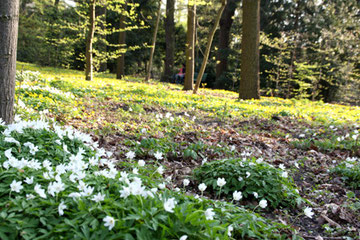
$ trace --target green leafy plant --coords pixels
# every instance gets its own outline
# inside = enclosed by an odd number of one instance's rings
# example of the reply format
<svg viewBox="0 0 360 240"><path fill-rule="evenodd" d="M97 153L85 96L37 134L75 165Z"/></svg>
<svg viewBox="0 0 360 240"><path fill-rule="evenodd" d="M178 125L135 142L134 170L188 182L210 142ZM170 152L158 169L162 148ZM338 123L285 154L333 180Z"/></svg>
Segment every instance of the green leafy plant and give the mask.
<svg viewBox="0 0 360 240"><path fill-rule="evenodd" d="M207 163L194 170L194 175L197 181L205 183L208 186L217 194L219 194L219 187L217 187L217 178L225 178L226 182L221 191L229 198L232 198L233 191L241 191L244 199L265 199L269 202L271 206L275 208L280 205L285 206L294 206L302 200L291 178L285 175L283 170L277 169L267 163L253 159L230 159L218 160Z"/></svg>
<svg viewBox="0 0 360 240"><path fill-rule="evenodd" d="M342 176L345 181L346 181L348 185L355 189L356 189L360 188L360 162L358 158L354 157L350 158L349 156L343 163L339 164L336 168L332 169L332 172L334 172Z"/></svg>
<svg viewBox="0 0 360 240"><path fill-rule="evenodd" d="M81 239L177 239L185 235L192 239L233 239L228 233L228 228L231 224L235 236L248 237L260 239L283 239L287 237L281 234L281 229L290 229L283 225L273 223L254 213L227 203L217 203L211 200L201 200L166 189L160 190L156 188L162 181L157 172L156 178L152 178L153 166L146 170L147 165L137 166L143 175L129 171L131 166L127 164L125 171L118 172L109 158L109 154L103 149L98 148L89 136L69 128L63 128L38 121L32 122L20 122L8 126L0 125L0 162L0 237L4 239L24 239L47 238ZM209 217L204 213L211 208L214 214Z"/></svg>

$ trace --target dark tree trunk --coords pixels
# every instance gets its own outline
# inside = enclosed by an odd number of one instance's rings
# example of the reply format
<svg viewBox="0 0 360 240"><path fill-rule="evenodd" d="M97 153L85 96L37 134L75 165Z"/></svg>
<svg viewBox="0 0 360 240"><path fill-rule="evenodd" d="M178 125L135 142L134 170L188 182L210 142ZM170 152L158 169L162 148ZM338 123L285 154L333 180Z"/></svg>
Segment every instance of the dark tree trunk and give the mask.
<svg viewBox="0 0 360 240"><path fill-rule="evenodd" d="M260 99L260 91L259 68L259 49L260 27L260 0L243 0L243 32L241 48L242 48L241 61L241 77L239 93L239 99Z"/></svg>
<svg viewBox="0 0 360 240"><path fill-rule="evenodd" d="M159 25L161 14L161 1L159 1L159 6L157 16L156 24L153 36L152 45L151 49L149 62L147 70L147 74L145 80L145 81L149 81L152 75L151 74L152 72L153 58L155 50L157 35Z"/></svg>
<svg viewBox="0 0 360 240"><path fill-rule="evenodd" d="M18 30L19 8L19 0L1 0L0 5L0 118L8 124L13 122L14 116L14 104L15 86L16 64L16 54L17 44Z"/></svg>
<svg viewBox="0 0 360 240"><path fill-rule="evenodd" d="M55 4L54 2L55 7L58 7L60 0L55 0Z"/></svg>
<svg viewBox="0 0 360 240"><path fill-rule="evenodd" d="M291 52L290 64L289 69L289 75L287 83L287 87L286 98L290 98L291 97L292 85L294 75L295 65L294 67L297 57L297 48L299 37L299 26L300 18L302 13L300 10L300 3L298 0L297 3L295 10L295 14L294 31L295 34L293 44L294 42L294 46Z"/></svg>
<svg viewBox="0 0 360 240"><path fill-rule="evenodd" d="M194 65L195 61L194 57L195 53L195 46L196 16L196 5L188 5L187 34L187 38L186 59L186 69L184 85L184 90L193 90L193 86L194 70L195 66Z"/></svg>
<svg viewBox="0 0 360 240"><path fill-rule="evenodd" d="M166 51L165 61L164 72L162 77L162 81L166 81L167 82L171 81L173 77L174 61L175 35L175 24L174 20L175 4L175 0L167 0L166 7L165 29Z"/></svg>
<svg viewBox="0 0 360 240"><path fill-rule="evenodd" d="M125 14L121 14L120 19L120 26L121 32L119 32L119 39L118 44L119 44L121 49L124 48L124 47L126 43L126 33L125 29L126 27L126 23L125 25L126 18ZM117 59L117 69L116 71L117 75L117 79L122 79L125 75L125 52L122 52L120 56ZM124 5L124 12L126 9L126 2Z"/></svg>
<svg viewBox="0 0 360 240"><path fill-rule="evenodd" d="M100 5L97 9L96 7L96 17L100 17L102 20L100 26L100 27L104 32L106 29L106 23L107 17L106 19L107 12L106 1L104 0L101 1L101 7ZM106 39L106 35L100 35L101 40L99 45L98 48L99 52L101 52L105 53L107 50ZM105 72L107 69L107 61L106 57L102 57L99 68L98 72Z"/></svg>
<svg viewBox="0 0 360 240"><path fill-rule="evenodd" d="M233 23L233 19L235 12L236 9L240 1L241 0L228 0L223 14L220 21L219 43L218 48L217 55L216 57L219 62L216 66L216 79L218 83L220 81L219 80L223 73L227 72L228 61L230 38L231 28Z"/></svg>
<svg viewBox="0 0 360 240"><path fill-rule="evenodd" d="M91 0L90 4L89 5L89 15L90 19L88 29L88 31L86 43L86 68L85 72L86 80L91 81L93 80L93 41L95 29L95 1L97 0Z"/></svg>

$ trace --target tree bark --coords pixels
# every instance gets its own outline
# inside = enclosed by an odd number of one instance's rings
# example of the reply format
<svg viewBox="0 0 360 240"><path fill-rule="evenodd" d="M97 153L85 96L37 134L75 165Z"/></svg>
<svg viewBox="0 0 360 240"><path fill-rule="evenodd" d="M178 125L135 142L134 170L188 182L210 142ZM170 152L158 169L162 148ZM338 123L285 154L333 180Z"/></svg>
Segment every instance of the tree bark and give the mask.
<svg viewBox="0 0 360 240"><path fill-rule="evenodd" d="M152 66L153 62L153 58L155 50L157 35L161 14L161 1L159 1L159 8L158 10L156 24L153 37L152 45L151 49L149 62L147 70L147 74L145 80L145 81L149 81L151 77Z"/></svg>
<svg viewBox="0 0 360 240"><path fill-rule="evenodd" d="M193 93L196 94L200 85L207 63L210 52L211 47L215 33L220 21L222 15L226 5L226 0L222 0L222 5L219 10L217 15L216 20L213 27L209 33L207 44L204 56L203 57L203 61L198 75L196 81L195 89L194 89Z"/></svg>
<svg viewBox="0 0 360 240"><path fill-rule="evenodd" d="M260 0L243 0L243 34L242 38L241 71L241 77L239 93L239 99L260 99L260 90L259 67L259 49L260 27Z"/></svg>
<svg viewBox="0 0 360 240"><path fill-rule="evenodd" d="M60 0L55 0L54 6L57 7L58 7Z"/></svg>
<svg viewBox="0 0 360 240"><path fill-rule="evenodd" d="M233 23L233 19L235 12L236 8L241 0L228 0L222 16L220 21L219 44L216 58L219 62L216 66L216 78L218 82L223 73L227 72L228 62L229 48L230 40L230 36L231 28Z"/></svg>
<svg viewBox="0 0 360 240"><path fill-rule="evenodd" d="M167 0L166 7L165 29L166 52L165 61L164 72L162 77L162 81L169 82L171 81L173 77L174 61L175 35L175 24L174 20L175 4L175 0Z"/></svg>
<svg viewBox="0 0 360 240"><path fill-rule="evenodd" d="M0 118L8 124L12 123L14 118L14 105L15 87L16 65L16 57L17 43L18 31L19 9L19 0L1 0L0 5Z"/></svg>
<svg viewBox="0 0 360 240"><path fill-rule="evenodd" d="M186 59L186 69L184 85L184 90L193 90L193 83L195 63L194 59L195 51L195 46L196 16L196 5L194 4L195 5L188 4L188 8L187 31L187 38Z"/></svg>
<svg viewBox="0 0 360 240"><path fill-rule="evenodd" d="M107 5L106 0L100 0L101 6L98 6L98 8L96 8L96 18L101 18L100 24L99 24L102 31L106 31L107 13ZM106 39L106 35L104 34L103 34L98 37L102 39L100 42L98 46L99 50L99 52L103 52L106 53L107 49ZM102 56L98 71L101 72L105 72L107 69L107 58Z"/></svg>
<svg viewBox="0 0 360 240"><path fill-rule="evenodd" d="M119 41L118 43L120 46L121 49L126 43L126 32L125 30L126 26L125 24L126 18L125 14L121 14L120 19L120 26L121 32L119 32ZM117 79L122 79L125 75L125 53L121 53L117 60L117 69L116 74L117 72ZM126 2L124 5L124 12L126 9Z"/></svg>
<svg viewBox="0 0 360 240"><path fill-rule="evenodd" d="M87 38L86 43L86 68L85 72L86 80L91 81L93 80L93 50L92 52L93 46L93 41L95 29L95 5L96 0L91 0L90 4L89 5L89 15L90 19L89 22Z"/></svg>

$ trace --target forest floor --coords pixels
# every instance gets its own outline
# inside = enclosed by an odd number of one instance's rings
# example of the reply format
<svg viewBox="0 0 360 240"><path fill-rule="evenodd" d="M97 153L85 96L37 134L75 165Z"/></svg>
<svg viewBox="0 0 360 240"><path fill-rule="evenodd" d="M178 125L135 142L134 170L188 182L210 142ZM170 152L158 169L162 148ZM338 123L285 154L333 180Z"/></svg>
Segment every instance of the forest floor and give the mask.
<svg viewBox="0 0 360 240"><path fill-rule="evenodd" d="M166 167L165 177L171 176L174 181L174 187L181 187L183 179L191 178L193 169L202 165L203 158L199 156L207 157L207 161L231 157L241 158L243 152L251 152L253 157L262 158L276 167L282 164L288 169L298 188L301 196L309 201L315 213L315 217L311 219L302 214L302 209L277 209L273 211L263 212L263 215L274 220L293 227L299 231L300 235L306 239L341 239L345 236L360 236L360 191L347 186L343 178L330 170L349 157L360 156L359 143L352 149L338 149L333 146L326 147L318 146L311 142L307 145L307 139L296 141L298 137L307 132L324 134L316 140L331 140L334 136L344 136L353 130L345 126L341 129L338 125L333 131L321 125L314 125L308 122L288 117L275 116L271 119L251 118L245 120L241 119L221 119L217 117L209 117L205 112L195 111L190 114L197 117L191 130L178 132L175 136L165 138L176 146L175 151L178 155L168 153L163 163ZM102 147L116 152L119 161L125 158L125 153L132 148L118 143L129 140L140 141L145 138L161 139L167 133L160 131L153 135L148 135L138 138L123 132L111 132L104 134L94 134L94 138L99 140ZM120 120L113 116L113 107L120 104L106 101L89 106L88 110L100 113L101 118L111 122ZM189 145L201 142L210 148L203 149L195 158L190 156L184 157L182 153ZM145 109L146 113L157 114L165 114L169 112L173 115L182 116L184 112L172 112L167 109L154 106L150 109ZM210 146L215 147L221 143L223 145L234 146L236 150L230 154L220 151L215 153ZM97 126L89 126L87 121L83 119L76 119L68 123L79 128L86 126L93 130ZM199 183L193 182L189 190L192 195L198 193L197 187ZM241 201L240 205L256 206L256 199L249 201ZM139 158L146 160L151 160L152 155L144 155ZM123 103L119 106L124 109L129 109L127 104ZM137 121L146 123L146 117L139 120L136 116ZM216 195L206 194L207 197L216 199ZM128 133L133 130L129 127L123 130Z"/></svg>
<svg viewBox="0 0 360 240"><path fill-rule="evenodd" d="M150 162L154 152L143 150L152 148L144 145L146 141L166 154L162 163L166 168L165 177L172 176L172 188L182 188L183 179L191 179L190 185L187 189L187 194L197 194L199 183L192 176L193 169L201 166L204 162L227 158L243 158L245 152L256 158L261 158L275 167L284 166L297 187L301 196L308 201L307 205L313 209L314 215L312 219L303 214L303 206L292 208L287 207L269 208L258 212L262 216L292 227L305 239L360 239L360 185L351 185L348 180L334 170L338 165L352 158L359 160L360 154L359 130L360 126L360 108L326 104L319 102L315 103L304 100L287 100L267 98L257 101L238 101L236 93L223 91L201 90L199 95L194 96L189 92L182 91L180 85L162 84L155 82L143 83L139 80L115 81L104 77L95 83L82 83L78 86L73 86L73 73L63 72L54 76L53 70L36 68L31 65L24 64L24 69L39 70L45 76L54 78L50 85L65 92L71 92L76 96L77 108L75 113L68 110L60 112L50 111L47 116L91 134L94 140L98 140L101 146L114 153L118 161L127 161L125 154L130 151L136 151L136 158ZM257 205L257 198L251 198L235 203L252 209ZM205 193L205 197L216 199L212 192Z"/></svg>

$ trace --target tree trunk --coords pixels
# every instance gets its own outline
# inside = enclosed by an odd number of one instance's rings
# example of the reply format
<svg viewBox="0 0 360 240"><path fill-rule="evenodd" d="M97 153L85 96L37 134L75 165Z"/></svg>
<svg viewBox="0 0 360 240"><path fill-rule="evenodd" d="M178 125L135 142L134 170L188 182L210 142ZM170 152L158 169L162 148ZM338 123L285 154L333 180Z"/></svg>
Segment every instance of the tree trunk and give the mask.
<svg viewBox="0 0 360 240"><path fill-rule="evenodd" d="M171 81L173 77L174 61L175 35L175 24L174 20L175 4L175 0L167 0L166 7L165 29L166 47L166 52L165 61L164 72L162 77L162 81L169 82Z"/></svg>
<svg viewBox="0 0 360 240"><path fill-rule="evenodd" d="M291 91L294 74L295 64L295 62L297 58L297 49L299 34L299 26L300 18L302 13L300 10L300 3L298 0L297 3L295 11L295 20L294 27L295 37L293 41L294 45L294 46L291 52L291 56L289 70L289 79L287 82L287 89L286 98L290 98L291 96Z"/></svg>
<svg viewBox="0 0 360 240"><path fill-rule="evenodd" d="M90 19L88 29L88 31L86 43L86 70L85 72L86 80L91 81L93 80L93 54L92 50L93 48L93 41L95 29L95 5L96 0L91 0L90 4L89 5L89 15Z"/></svg>
<svg viewBox="0 0 360 240"><path fill-rule="evenodd" d="M0 118L8 124L12 123L14 116L14 106L15 86L16 64L16 54L17 44L18 30L19 8L19 0L1 0L0 5L0 87Z"/></svg>
<svg viewBox="0 0 360 240"><path fill-rule="evenodd" d="M260 99L260 90L259 67L259 55L260 21L260 0L243 0L243 32L241 48L242 48L241 61L241 77L239 93L239 99Z"/></svg>
<svg viewBox="0 0 360 240"><path fill-rule="evenodd" d="M151 77L152 66L154 53L155 51L156 42L158 29L161 15L161 1L159 1L159 8L158 10L156 24L154 32L152 44L150 56L149 62L147 70L147 74L145 80L145 81L149 81Z"/></svg>
<svg viewBox="0 0 360 240"><path fill-rule="evenodd" d="M100 17L101 19L100 24L99 24L102 31L104 31L106 30L107 12L106 0L104 0L100 1L101 4L102 5L97 8L96 9L96 17L98 18ZM99 37L101 40L98 46L98 48L99 52L104 53L108 52L107 51L106 39L106 35L104 34L105 35L100 35ZM98 71L101 72L105 72L107 69L107 58L102 55L104 54L101 54L100 65Z"/></svg>
<svg viewBox="0 0 360 240"><path fill-rule="evenodd" d="M58 7L60 0L55 0L54 6L57 7Z"/></svg>
<svg viewBox="0 0 360 240"><path fill-rule="evenodd" d="M126 15L125 14L121 14L120 19L120 27L121 31L119 33L119 41L118 43L120 46L121 49L126 43L126 33L125 29L126 27L125 23L126 19ZM116 70L117 75L117 79L122 79L125 75L125 54L123 51L119 57L118 56L117 63L117 72ZM124 5L124 11L126 11L126 2Z"/></svg>
<svg viewBox="0 0 360 240"><path fill-rule="evenodd" d="M196 16L196 5L194 4L195 5L188 4L188 8L187 31L187 38L186 59L186 69L184 85L184 90L193 90L194 66L195 62L194 56L195 52L195 46Z"/></svg>
<svg viewBox="0 0 360 240"><path fill-rule="evenodd" d="M203 55L203 60L199 73L197 77L196 84L195 88L193 92L194 94L197 92L201 82L207 63L210 52L211 47L215 33L220 21L221 17L226 5L226 0L222 0L222 5L219 10L217 15L216 20L213 27L209 33L207 44L204 56Z"/></svg>
<svg viewBox="0 0 360 240"><path fill-rule="evenodd" d="M216 66L216 81L218 82L223 73L227 72L229 49L231 28L233 23L233 19L237 5L239 4L240 0L228 0L222 16L220 21L219 44L216 58L218 63Z"/></svg>

